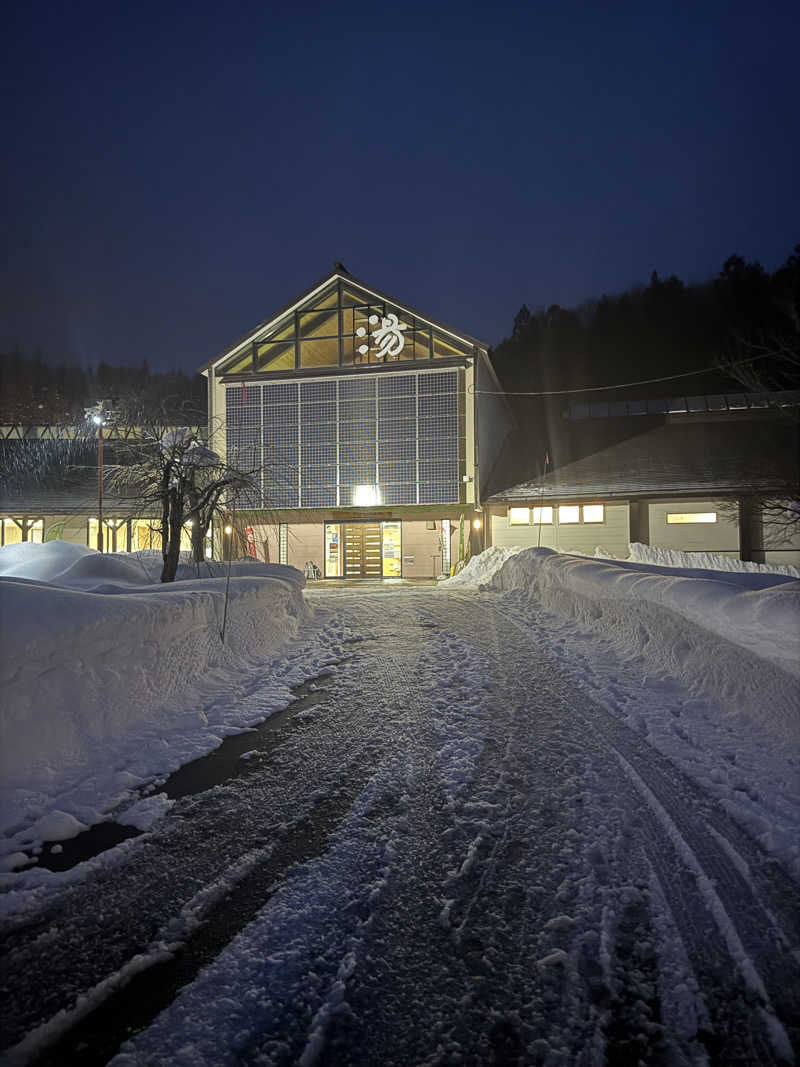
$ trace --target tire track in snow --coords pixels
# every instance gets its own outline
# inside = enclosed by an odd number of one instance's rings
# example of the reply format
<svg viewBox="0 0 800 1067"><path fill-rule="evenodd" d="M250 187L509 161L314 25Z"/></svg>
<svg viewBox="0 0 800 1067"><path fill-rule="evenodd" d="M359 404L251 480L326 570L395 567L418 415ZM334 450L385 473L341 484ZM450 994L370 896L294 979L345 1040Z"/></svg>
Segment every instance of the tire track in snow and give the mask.
<svg viewBox="0 0 800 1067"><path fill-rule="evenodd" d="M294 741L294 753L302 752L316 724L316 757L307 763L286 762L287 811L295 810L289 820L274 827L275 844L232 876L228 870L242 853L229 849L215 868L222 876L211 908L196 933L156 898L136 900L147 921L137 939L125 928L132 897L142 890L136 855L125 866L98 872L97 882L78 886L70 893L73 910L72 950L64 952L65 931L47 927L47 919L10 932L8 940L16 943L6 962L26 979L14 992L19 1010L5 1017L6 1033L29 1033L7 1055L10 1063L26 1063L41 1053L37 1063L64 1063L82 1048L81 1061L103 1063L130 1031L146 1025L204 965L214 958L265 902L281 872L319 852L333 828L350 807L391 741L392 721L382 714L402 707L413 683L421 637L395 634L390 655L380 662L379 690L395 693L393 702L376 701L369 688L345 676L331 699L337 714L314 717L303 739ZM203 820L213 854L214 831L227 821L230 832L246 813L240 804L231 812L216 810L215 801L235 795L237 787L248 809L255 801L273 814L275 777L260 788L250 779L231 789L214 790L191 801L187 809ZM118 921L94 936L87 952L84 914L93 899ZM167 882L174 872L174 848L183 839L180 825L161 841ZM122 876L122 895L129 905L108 909L107 889ZM197 826L184 844L183 858L189 871L199 868L190 851L198 845ZM50 959L38 949L41 931L62 954ZM85 966L77 981L60 982L82 957ZM252 844L253 816L244 828L238 839ZM271 764L282 769L280 749ZM259 825L258 837L270 837L268 829ZM358 675L355 655L347 666ZM191 899L182 910L192 910ZM197 897L209 894L205 887Z"/></svg>
<svg viewBox="0 0 800 1067"><path fill-rule="evenodd" d="M794 1050L800 1042L800 966L788 948L796 944L800 919L800 896L788 876L725 813L718 812L695 784L606 709L596 704L591 719L578 705L573 709L587 735L616 757L634 788L629 810L635 810L637 801L644 800L651 812L647 855L653 864L690 958L705 979L703 992L718 1032L704 1035L713 1063L752 1062L761 1064L794 1062ZM692 917L711 914L715 932L706 924L699 935ZM532 648L530 632L499 609ZM673 863L664 867L663 856L670 855ZM680 893L675 891L678 881L684 882ZM678 874L683 866L690 874Z"/></svg>
<svg viewBox="0 0 800 1067"><path fill-rule="evenodd" d="M634 1049L643 1063L778 1063L781 1046L772 1018L787 1023L799 970L789 953L797 927L797 893L780 868L693 783L607 710L578 694L534 638L487 599L434 592L341 598L335 607L357 629L372 629L371 640L343 683L334 731L306 735L327 749L321 767L347 792L347 766L368 789L386 788L387 807L373 806L368 816L345 806L345 822L355 819L370 841L391 843L377 897L350 882L350 904L320 914L321 973L304 973L264 1030L249 1034L238 1059L199 1059L206 1063L368 1063L546 1063L555 1060L591 1067ZM301 789L319 787L318 763L304 773L301 745L288 748L281 779ZM734 957L752 959L766 996L739 974ZM207 828L215 824L213 797L192 807ZM688 988L680 997L665 986L678 976ZM309 876L322 868L323 858L305 864ZM723 913L736 937L725 940ZM655 961L641 946L655 941ZM251 799L267 805L268 789ZM281 937L292 937L291 914ZM402 813L389 801L403 795ZM355 679L373 691L357 693Z"/></svg>

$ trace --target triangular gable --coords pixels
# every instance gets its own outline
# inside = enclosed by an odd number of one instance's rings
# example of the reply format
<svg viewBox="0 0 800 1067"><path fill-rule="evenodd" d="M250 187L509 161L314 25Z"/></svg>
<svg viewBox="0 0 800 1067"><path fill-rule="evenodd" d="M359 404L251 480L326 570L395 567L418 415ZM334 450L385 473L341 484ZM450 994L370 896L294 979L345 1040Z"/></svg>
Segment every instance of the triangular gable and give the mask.
<svg viewBox="0 0 800 1067"><path fill-rule="evenodd" d="M326 277L201 368L205 370L213 366L217 375L245 375L294 370L298 359L301 367L344 365L388 359L413 360L471 356L477 349L485 354L485 345L426 316L340 271ZM392 337L380 336L386 319L392 325Z"/></svg>

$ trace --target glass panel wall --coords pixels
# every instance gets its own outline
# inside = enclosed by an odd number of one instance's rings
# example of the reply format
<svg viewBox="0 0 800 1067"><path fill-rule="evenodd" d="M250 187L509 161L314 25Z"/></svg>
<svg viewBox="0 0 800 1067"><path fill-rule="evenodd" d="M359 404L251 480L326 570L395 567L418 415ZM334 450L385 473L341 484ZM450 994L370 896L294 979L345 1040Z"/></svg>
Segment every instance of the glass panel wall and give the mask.
<svg viewBox="0 0 800 1067"><path fill-rule="evenodd" d="M433 372L332 378L321 380L267 383L247 388L246 404L238 384L227 389L227 453L231 460L260 472L258 491L242 507L337 507L460 502L463 491L462 468L465 461L464 416L458 369Z"/></svg>
<svg viewBox="0 0 800 1067"><path fill-rule="evenodd" d="M243 374L282 371L309 367L370 364L464 357L473 354L471 345L439 330L390 302L383 301L351 284L342 282L335 284L308 305L288 313L277 325L237 352L218 371L222 374Z"/></svg>

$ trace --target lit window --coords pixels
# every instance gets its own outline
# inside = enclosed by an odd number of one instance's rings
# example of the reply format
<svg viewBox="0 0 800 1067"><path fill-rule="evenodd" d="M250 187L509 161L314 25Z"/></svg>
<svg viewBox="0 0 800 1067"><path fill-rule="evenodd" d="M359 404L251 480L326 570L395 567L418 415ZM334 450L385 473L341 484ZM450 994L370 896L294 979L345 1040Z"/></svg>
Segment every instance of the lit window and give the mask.
<svg viewBox="0 0 800 1067"><path fill-rule="evenodd" d="M509 525L525 525L530 523L530 508L526 507L509 507L508 512L508 519Z"/></svg>
<svg viewBox="0 0 800 1067"><path fill-rule="evenodd" d="M535 525L548 524L552 524L553 520L553 509L550 505L543 507L533 507L533 521Z"/></svg>
<svg viewBox="0 0 800 1067"><path fill-rule="evenodd" d="M604 505L599 504L593 505L583 505L583 519L584 523L600 523L604 522Z"/></svg>
<svg viewBox="0 0 800 1067"><path fill-rule="evenodd" d="M580 520L579 507L570 505L560 505L558 511L558 520L560 524L565 524L578 523Z"/></svg>
<svg viewBox="0 0 800 1067"><path fill-rule="evenodd" d="M697 513L667 513L666 518L667 524L717 523L717 512Z"/></svg>

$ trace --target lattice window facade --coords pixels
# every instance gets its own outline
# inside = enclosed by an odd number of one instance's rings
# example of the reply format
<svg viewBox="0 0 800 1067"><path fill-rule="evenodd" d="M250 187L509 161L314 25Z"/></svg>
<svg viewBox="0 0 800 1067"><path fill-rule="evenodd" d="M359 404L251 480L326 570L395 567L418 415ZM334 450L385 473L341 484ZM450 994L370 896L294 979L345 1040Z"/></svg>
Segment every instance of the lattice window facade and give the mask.
<svg viewBox="0 0 800 1067"><path fill-rule="evenodd" d="M386 374L246 386L230 386L226 391L227 445L230 462L246 470L258 469L259 493L238 507L291 508L317 508L462 502L464 459L464 400L458 369L426 373Z"/></svg>

